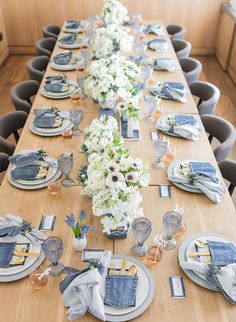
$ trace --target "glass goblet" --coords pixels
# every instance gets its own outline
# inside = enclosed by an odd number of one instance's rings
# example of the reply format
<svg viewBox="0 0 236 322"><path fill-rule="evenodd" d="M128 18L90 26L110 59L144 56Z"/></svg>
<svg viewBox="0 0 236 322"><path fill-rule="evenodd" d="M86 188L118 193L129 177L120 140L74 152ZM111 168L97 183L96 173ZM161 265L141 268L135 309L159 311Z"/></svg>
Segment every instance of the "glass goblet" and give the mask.
<svg viewBox="0 0 236 322"><path fill-rule="evenodd" d="M75 125L74 130L74 134L75 136L79 136L83 134L83 131L79 129L79 126L82 121L83 121L84 115L82 110L80 109L73 109L70 113L70 118L71 122Z"/></svg>
<svg viewBox="0 0 236 322"><path fill-rule="evenodd" d="M173 211L168 211L170 212L166 212L163 217L163 225L166 233L162 235L163 244L165 249L170 250L175 248L177 243L175 239L173 237L179 229L181 227L182 221L182 217L180 213Z"/></svg>
<svg viewBox="0 0 236 322"><path fill-rule="evenodd" d="M140 39L139 38L143 31L143 26L140 24L135 24L132 28L133 34L134 34L136 39Z"/></svg>
<svg viewBox="0 0 236 322"><path fill-rule="evenodd" d="M69 177L70 174L73 167L73 154L68 152L66 152L59 156L58 160L58 166L62 173L65 177L63 181L62 180L62 185L66 187L70 187L74 185L74 180Z"/></svg>
<svg viewBox="0 0 236 322"><path fill-rule="evenodd" d="M153 69L149 66L145 66L145 65L141 67L141 77L144 84L146 85L147 81L150 77L153 71Z"/></svg>
<svg viewBox="0 0 236 322"><path fill-rule="evenodd" d="M146 119L149 122L153 122L155 120L153 116L152 115L153 111L154 111L158 103L157 97L151 96L144 96L144 100L146 107L148 111L148 115Z"/></svg>
<svg viewBox="0 0 236 322"><path fill-rule="evenodd" d="M137 39L135 43L135 50L138 56L139 57L143 57L145 54L147 47L146 43L143 41L139 39Z"/></svg>
<svg viewBox="0 0 236 322"><path fill-rule="evenodd" d="M63 252L63 243L61 239L55 236L51 236L44 240L43 244L42 245L42 249L47 259L53 263L50 266L51 269L49 274L53 276L57 276L63 271L64 267L65 266L61 263L59 261Z"/></svg>
<svg viewBox="0 0 236 322"><path fill-rule="evenodd" d="M134 237L137 241L138 243L133 246L132 248L132 252L137 256L144 256L147 254L148 248L144 243L146 241L150 234L152 230L152 226L151 221L144 217L139 217L141 218L136 218L132 223L132 230Z"/></svg>
<svg viewBox="0 0 236 322"><path fill-rule="evenodd" d="M168 147L168 142L160 139L158 139L154 141L154 148L156 155L157 159L152 165L152 167L158 169L162 169L164 166L164 164L161 159L167 153Z"/></svg>
<svg viewBox="0 0 236 322"><path fill-rule="evenodd" d="M86 68L89 58L89 53L88 49L82 49L81 51L81 55L83 59L85 67Z"/></svg>

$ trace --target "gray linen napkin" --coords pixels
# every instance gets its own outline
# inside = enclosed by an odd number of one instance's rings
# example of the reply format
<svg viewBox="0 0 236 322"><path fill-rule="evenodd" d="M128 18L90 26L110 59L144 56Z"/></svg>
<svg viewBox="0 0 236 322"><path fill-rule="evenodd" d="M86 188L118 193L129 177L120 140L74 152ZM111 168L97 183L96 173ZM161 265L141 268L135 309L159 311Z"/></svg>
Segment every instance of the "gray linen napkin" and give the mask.
<svg viewBox="0 0 236 322"><path fill-rule="evenodd" d="M166 70L170 72L175 72L177 68L177 64L175 60L168 58L151 58L146 62L155 70Z"/></svg>

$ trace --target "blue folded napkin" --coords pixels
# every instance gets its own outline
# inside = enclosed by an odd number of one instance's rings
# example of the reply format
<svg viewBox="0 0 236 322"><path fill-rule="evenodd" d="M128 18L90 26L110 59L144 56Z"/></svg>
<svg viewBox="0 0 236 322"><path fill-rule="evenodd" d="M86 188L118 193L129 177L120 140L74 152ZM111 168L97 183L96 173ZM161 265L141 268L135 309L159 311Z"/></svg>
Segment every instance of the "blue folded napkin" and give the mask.
<svg viewBox="0 0 236 322"><path fill-rule="evenodd" d="M80 21L71 20L67 20L66 28L71 29L78 29L80 25Z"/></svg>
<svg viewBox="0 0 236 322"><path fill-rule="evenodd" d="M52 108L41 108L37 109L34 109L34 113L35 117L40 117L45 116L50 117L58 115L59 110Z"/></svg>
<svg viewBox="0 0 236 322"><path fill-rule="evenodd" d="M16 168L11 171L11 175L13 179L17 180L21 180L34 181L36 178L38 174L40 167L40 165L28 165L28 166Z"/></svg>
<svg viewBox="0 0 236 322"><path fill-rule="evenodd" d="M9 264L12 258L13 253L16 243L17 242L0 242L0 267L9 267Z"/></svg>
<svg viewBox="0 0 236 322"><path fill-rule="evenodd" d="M44 89L46 92L59 93L67 92L68 91L68 87L66 86L67 87L62 86L66 84L57 83L53 83L55 84L46 84L44 85Z"/></svg>
<svg viewBox="0 0 236 322"><path fill-rule="evenodd" d="M164 82L164 87L167 86L171 89L176 89L182 91L184 91L185 88L183 84L179 82L173 82L168 81Z"/></svg>
<svg viewBox="0 0 236 322"><path fill-rule="evenodd" d="M190 169L192 173L204 173L213 174L213 176L216 172L216 170L210 163L204 162L196 162L190 161L192 162L189 162Z"/></svg>
<svg viewBox="0 0 236 322"><path fill-rule="evenodd" d="M65 77L63 76L57 75L59 76L47 76L46 79L46 83L56 82L60 82L64 81Z"/></svg>
<svg viewBox="0 0 236 322"><path fill-rule="evenodd" d="M165 39L161 38L156 38L148 41L148 45L152 43L162 43L163 44L167 42Z"/></svg>
<svg viewBox="0 0 236 322"><path fill-rule="evenodd" d="M195 125L197 123L196 119L192 116L188 115L175 115L175 125Z"/></svg>
<svg viewBox="0 0 236 322"><path fill-rule="evenodd" d="M32 163L41 159L42 161L44 154L42 150L40 150L36 152L29 152L24 154L22 153L17 154L9 158L10 163L15 164L17 168L19 167L23 167L31 164Z"/></svg>
<svg viewBox="0 0 236 322"><path fill-rule="evenodd" d="M56 64L61 65L68 65L70 63L72 56L72 52L69 52L65 53L61 53L57 55L56 54L53 58L53 62Z"/></svg>
<svg viewBox="0 0 236 322"><path fill-rule="evenodd" d="M158 24L149 24L145 26L143 32L146 34L158 34L158 31L162 31L162 26Z"/></svg>
<svg viewBox="0 0 236 322"><path fill-rule="evenodd" d="M55 126L54 126L56 118L55 116L50 117L46 117L47 116L43 117L36 117L33 122L34 126L41 128L52 128L56 127L55 128L60 126L61 125Z"/></svg>
<svg viewBox="0 0 236 322"><path fill-rule="evenodd" d="M208 247L211 254L212 261L216 263L217 265L222 266L226 266L230 264L236 263L236 248L232 243L224 242L211 241L207 241Z"/></svg>
<svg viewBox="0 0 236 322"><path fill-rule="evenodd" d="M60 43L65 44L74 44L76 40L76 34L72 34L74 35L67 35L60 39L59 40Z"/></svg>

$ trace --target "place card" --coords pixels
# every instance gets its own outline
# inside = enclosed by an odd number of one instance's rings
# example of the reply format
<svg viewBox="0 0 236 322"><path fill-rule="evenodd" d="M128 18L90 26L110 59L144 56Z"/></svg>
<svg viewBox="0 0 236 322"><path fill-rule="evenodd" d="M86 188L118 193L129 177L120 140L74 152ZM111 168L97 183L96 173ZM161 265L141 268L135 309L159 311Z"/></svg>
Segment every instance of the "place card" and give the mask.
<svg viewBox="0 0 236 322"><path fill-rule="evenodd" d="M84 262L88 262L93 261L99 259L103 256L105 251L102 249L84 249L82 252L82 259Z"/></svg>
<svg viewBox="0 0 236 322"><path fill-rule="evenodd" d="M39 230L44 231L53 231L55 223L56 217L55 215L43 215L40 222L39 226Z"/></svg>
<svg viewBox="0 0 236 322"><path fill-rule="evenodd" d="M182 277L178 276L170 276L169 278L171 293L172 298L179 299L184 299L186 298L186 294L184 285Z"/></svg>
<svg viewBox="0 0 236 322"><path fill-rule="evenodd" d="M171 198L171 194L170 185L160 185L159 188L159 193L161 198Z"/></svg>

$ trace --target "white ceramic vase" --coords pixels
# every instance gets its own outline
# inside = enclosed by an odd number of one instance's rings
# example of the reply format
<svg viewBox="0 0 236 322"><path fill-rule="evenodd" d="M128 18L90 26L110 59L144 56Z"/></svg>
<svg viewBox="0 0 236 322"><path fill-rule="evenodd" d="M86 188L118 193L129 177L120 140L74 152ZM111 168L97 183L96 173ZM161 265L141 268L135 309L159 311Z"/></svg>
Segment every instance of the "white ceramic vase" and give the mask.
<svg viewBox="0 0 236 322"><path fill-rule="evenodd" d="M87 239L85 234L84 237L79 239L75 238L75 236L73 236L73 240L72 240L74 248L77 251L81 251L85 249L87 244Z"/></svg>

